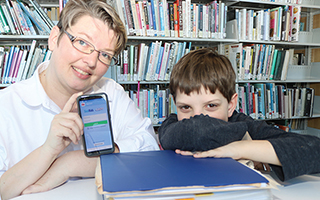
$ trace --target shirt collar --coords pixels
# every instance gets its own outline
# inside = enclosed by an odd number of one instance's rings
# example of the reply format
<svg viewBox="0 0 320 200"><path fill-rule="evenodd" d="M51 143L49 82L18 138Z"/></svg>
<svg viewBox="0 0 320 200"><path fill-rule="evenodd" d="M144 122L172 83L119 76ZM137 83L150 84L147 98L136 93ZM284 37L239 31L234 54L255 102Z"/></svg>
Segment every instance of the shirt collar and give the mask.
<svg viewBox="0 0 320 200"><path fill-rule="evenodd" d="M38 106L42 105L45 107L49 108L50 110L54 109L56 112L60 112L61 110L47 95L40 81L39 74L47 68L49 64L49 61L44 61L46 62L41 63L36 69L33 75L28 79L27 80L16 83L14 85L16 84L18 93L20 97L27 105L32 106ZM103 92L105 92L103 88L104 85L106 80L103 78L89 90L85 93L89 94ZM113 101L112 100L111 97L107 96L109 97L109 102Z"/></svg>
<svg viewBox="0 0 320 200"><path fill-rule="evenodd" d="M43 107L48 109L56 113L62 112L61 111L61 110L47 95L40 81L39 74L47 68L49 64L49 61L44 61L46 62L41 63L36 69L33 75L28 79L27 80L16 83L18 94L19 94L21 99L28 105L32 107L40 106L42 105Z"/></svg>
<svg viewBox="0 0 320 200"><path fill-rule="evenodd" d="M40 73L48 67L49 61L40 64L36 69L33 75L28 79L27 80L16 83L17 90L20 95L20 97L24 102L30 106L37 106L41 105L44 99L48 97L40 81L39 77L39 73Z"/></svg>

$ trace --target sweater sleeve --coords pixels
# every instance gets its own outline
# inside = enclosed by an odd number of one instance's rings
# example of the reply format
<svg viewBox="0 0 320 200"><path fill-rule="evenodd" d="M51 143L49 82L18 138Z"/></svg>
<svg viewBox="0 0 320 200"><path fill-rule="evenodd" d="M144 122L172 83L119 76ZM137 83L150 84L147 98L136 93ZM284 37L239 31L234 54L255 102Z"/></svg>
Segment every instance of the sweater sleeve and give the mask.
<svg viewBox="0 0 320 200"><path fill-rule="evenodd" d="M246 122L229 123L222 120L202 115L197 115L188 119L184 119L178 122L176 114L172 114L164 121L159 129L159 138L161 146L165 149L169 149L173 150L178 149L190 151L204 151L216 148L225 145L234 141L237 141L242 139L247 130Z"/></svg>
<svg viewBox="0 0 320 200"><path fill-rule="evenodd" d="M304 135L291 132L286 132L282 130L269 125L264 121L253 120L252 118L240 113L235 113L230 121L238 121L238 120L247 122L248 129L249 133L253 140L268 140L272 145L275 151L282 166L271 165L272 169L281 181L287 180L304 174L311 174L320 172L320 138L315 136L308 135Z"/></svg>

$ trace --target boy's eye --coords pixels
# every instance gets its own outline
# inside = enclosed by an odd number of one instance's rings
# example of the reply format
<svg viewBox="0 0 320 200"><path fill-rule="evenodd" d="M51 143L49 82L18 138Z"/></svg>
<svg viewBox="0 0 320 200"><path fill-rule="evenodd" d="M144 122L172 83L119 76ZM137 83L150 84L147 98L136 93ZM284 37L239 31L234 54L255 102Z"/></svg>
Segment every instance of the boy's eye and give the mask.
<svg viewBox="0 0 320 200"><path fill-rule="evenodd" d="M218 108L218 104L207 104L206 109L209 111L214 111Z"/></svg>
<svg viewBox="0 0 320 200"><path fill-rule="evenodd" d="M186 106L180 106L180 109L185 110L190 109L190 106L184 105Z"/></svg>
<svg viewBox="0 0 320 200"><path fill-rule="evenodd" d="M214 104L208 104L207 107L212 108L216 107L218 105Z"/></svg>

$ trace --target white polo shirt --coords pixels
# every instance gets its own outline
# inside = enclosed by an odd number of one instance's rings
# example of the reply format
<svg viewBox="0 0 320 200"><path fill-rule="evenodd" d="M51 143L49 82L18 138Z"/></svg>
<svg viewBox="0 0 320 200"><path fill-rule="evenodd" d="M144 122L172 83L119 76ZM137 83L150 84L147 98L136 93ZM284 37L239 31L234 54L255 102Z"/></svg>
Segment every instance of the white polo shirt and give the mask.
<svg viewBox="0 0 320 200"><path fill-rule="evenodd" d="M48 97L39 80L39 74L48 66L48 62L43 62L37 69L32 77L28 79L14 84L0 91L0 178L3 173L45 142L50 128L51 122L54 116L62 110ZM153 150L158 150L159 147L156 141L152 124L150 118L142 118L140 111L128 96L120 85L113 80L104 77L94 85L90 93L104 92L108 95L114 139L122 153L123 152ZM81 141L78 145L70 144L61 154L61 155L69 151L83 149Z"/></svg>

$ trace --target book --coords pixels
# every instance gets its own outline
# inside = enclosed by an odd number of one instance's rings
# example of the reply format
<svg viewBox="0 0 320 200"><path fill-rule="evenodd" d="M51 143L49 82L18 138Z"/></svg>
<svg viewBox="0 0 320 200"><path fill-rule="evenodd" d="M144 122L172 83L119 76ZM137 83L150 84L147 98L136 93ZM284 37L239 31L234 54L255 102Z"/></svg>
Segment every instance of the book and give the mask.
<svg viewBox="0 0 320 200"><path fill-rule="evenodd" d="M167 70L170 51L171 43L165 42L164 44L163 57L162 59L160 71L158 79L159 80L163 81L165 77L165 74L166 70Z"/></svg>
<svg viewBox="0 0 320 200"><path fill-rule="evenodd" d="M29 1L32 5L34 8L38 13L42 19L48 26L51 30L53 28L54 24L52 21L47 15L41 7L37 1L38 0L29 0Z"/></svg>
<svg viewBox="0 0 320 200"><path fill-rule="evenodd" d="M134 25L133 23L133 19L130 8L129 3L129 1L127 0L121 0L121 4L124 15L125 20L128 27L128 35L135 35Z"/></svg>
<svg viewBox="0 0 320 200"><path fill-rule="evenodd" d="M27 76L26 78L30 78L33 74L38 65L42 60L41 59L41 53L42 51L40 47L36 47L34 51L34 54L32 58L32 63L31 61Z"/></svg>
<svg viewBox="0 0 320 200"><path fill-rule="evenodd" d="M28 73L30 66L33 56L37 41L35 40L33 40L31 44L29 52L27 58L23 73L21 77L21 80L23 80L27 78L28 77Z"/></svg>
<svg viewBox="0 0 320 200"><path fill-rule="evenodd" d="M272 60L271 69L270 73L269 80L274 80L275 71L276 67L276 64L278 56L277 53L278 55L278 49L274 49Z"/></svg>
<svg viewBox="0 0 320 200"><path fill-rule="evenodd" d="M314 92L315 92L313 88L306 88L306 99L304 111L304 116L311 117L312 117L313 113L314 96Z"/></svg>
<svg viewBox="0 0 320 200"><path fill-rule="evenodd" d="M229 44L225 45L225 50L229 51L227 52L229 53L225 52L225 54L229 59L238 78L240 80L244 79L244 69L242 63L242 59L243 55L242 52L242 48L243 44L241 43L237 43L239 44Z"/></svg>
<svg viewBox="0 0 320 200"><path fill-rule="evenodd" d="M294 51L294 49L292 48L288 50L286 50L284 61L283 64L282 73L281 71L281 76L280 80L286 80L288 70L290 62L291 60L292 62Z"/></svg>
<svg viewBox="0 0 320 200"><path fill-rule="evenodd" d="M0 7L0 22L3 28L3 32L6 33L10 33L11 31L9 25L7 21L4 13L1 6Z"/></svg>
<svg viewBox="0 0 320 200"><path fill-rule="evenodd" d="M285 57L286 52L287 51L282 49L278 51L277 59L276 64L274 78L274 80L280 80L281 76L281 74L282 70Z"/></svg>
<svg viewBox="0 0 320 200"><path fill-rule="evenodd" d="M173 151L169 150L163 150L161 151L150 151L123 153L103 155L100 158L101 167L102 187L98 187L98 191L106 197L119 197L130 196L130 197L147 195L151 196L156 195L166 195L176 193L183 194L192 187L192 194L198 193L218 191L228 191L241 189L268 188L269 181L260 174L244 165L230 158L205 158L199 159L188 156L184 156L177 154Z"/></svg>
<svg viewBox="0 0 320 200"><path fill-rule="evenodd" d="M22 75L25 69L27 54L28 54L28 50L24 49L23 52L23 53L20 64L19 69L17 76L16 82L17 80L17 82L21 80L22 79Z"/></svg>
<svg viewBox="0 0 320 200"><path fill-rule="evenodd" d="M291 35L291 41L299 41L299 34L300 30L299 25L300 27L301 6L293 6L293 11L292 20L291 24L292 22Z"/></svg>
<svg viewBox="0 0 320 200"><path fill-rule="evenodd" d="M265 106L266 106L265 102L266 102L265 98L266 90L266 85L261 83L262 84L258 83L260 84L254 84L255 87L257 91L258 95L257 94L258 100L258 119L265 119L266 117L266 111Z"/></svg>
<svg viewBox="0 0 320 200"><path fill-rule="evenodd" d="M19 26L17 17L15 13L10 0L6 0L6 5L8 8L10 15L10 16L12 19L15 29L18 35L19 33L19 35L23 34L23 33L20 26Z"/></svg>
<svg viewBox="0 0 320 200"><path fill-rule="evenodd" d="M17 22L21 29L23 34L26 35L31 35L31 33L30 28L29 28L22 12L22 10L18 5L16 1L11 1L12 7L17 19L19 20Z"/></svg>
<svg viewBox="0 0 320 200"><path fill-rule="evenodd" d="M6 20L7 20L8 25L10 29L11 34L17 34L13 21L11 17L11 16L10 12L5 3L1 3L1 8Z"/></svg>
<svg viewBox="0 0 320 200"><path fill-rule="evenodd" d="M169 10L169 14L170 30L170 35L171 37L175 37L175 30L174 26L175 27L174 12L174 6L172 2L169 2L168 4Z"/></svg>
<svg viewBox="0 0 320 200"><path fill-rule="evenodd" d="M4 47L0 47L0 83L2 83L2 74L4 70L4 66L5 54Z"/></svg>
<svg viewBox="0 0 320 200"><path fill-rule="evenodd" d="M10 49L6 62L6 64L4 68L4 73L2 81L2 83L9 83L9 77L12 66L12 62L14 54L15 48L15 46L11 46Z"/></svg>
<svg viewBox="0 0 320 200"><path fill-rule="evenodd" d="M126 15L125 11L122 6L123 0L117 0L119 1L115 1L114 7L118 14L126 29L127 34L129 34L129 30L126 17L125 15Z"/></svg>

